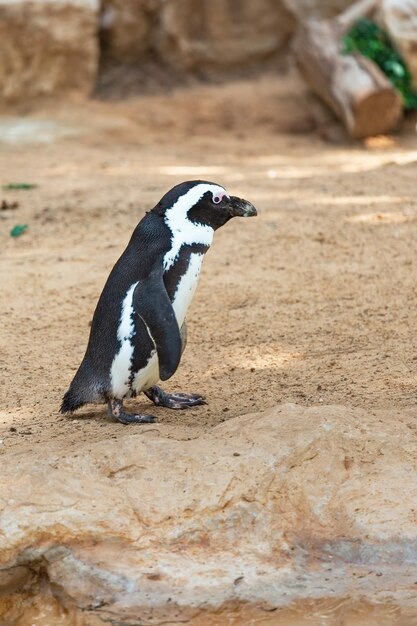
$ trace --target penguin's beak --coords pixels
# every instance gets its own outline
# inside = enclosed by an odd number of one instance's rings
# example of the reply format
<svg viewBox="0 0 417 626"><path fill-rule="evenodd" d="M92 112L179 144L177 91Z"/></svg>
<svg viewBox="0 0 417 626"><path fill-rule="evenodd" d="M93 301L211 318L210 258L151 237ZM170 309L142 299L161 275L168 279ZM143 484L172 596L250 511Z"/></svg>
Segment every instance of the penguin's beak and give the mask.
<svg viewBox="0 0 417 626"><path fill-rule="evenodd" d="M227 203L229 212L231 217L238 216L244 217L255 216L257 215L257 211L255 207L249 202L243 199L237 197L231 196Z"/></svg>

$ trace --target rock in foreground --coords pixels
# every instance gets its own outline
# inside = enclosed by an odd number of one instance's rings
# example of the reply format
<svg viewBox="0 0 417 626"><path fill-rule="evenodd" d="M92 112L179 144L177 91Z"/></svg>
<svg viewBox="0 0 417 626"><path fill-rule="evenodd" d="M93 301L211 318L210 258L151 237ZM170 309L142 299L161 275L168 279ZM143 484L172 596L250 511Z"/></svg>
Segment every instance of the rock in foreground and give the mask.
<svg viewBox="0 0 417 626"><path fill-rule="evenodd" d="M1 512L0 525L2 599L0 603L0 620L6 624L25 624L37 601L36 594L53 594L64 615L79 614L77 622L56 620L56 624L99 624L108 619L118 624L177 622L189 620L194 624L227 623L244 624L255 618L259 624L276 624L277 610L297 600L340 599L364 599L371 603L397 599L411 611L417 611L415 584L417 577L417 483L414 479L417 462L415 421L417 410L405 412L400 422L386 412L371 413L342 407L308 408L286 404L265 412L232 419L192 442L164 438L164 425L127 429L122 440L107 440L71 451L35 449L32 456L11 454L1 459Z"/></svg>

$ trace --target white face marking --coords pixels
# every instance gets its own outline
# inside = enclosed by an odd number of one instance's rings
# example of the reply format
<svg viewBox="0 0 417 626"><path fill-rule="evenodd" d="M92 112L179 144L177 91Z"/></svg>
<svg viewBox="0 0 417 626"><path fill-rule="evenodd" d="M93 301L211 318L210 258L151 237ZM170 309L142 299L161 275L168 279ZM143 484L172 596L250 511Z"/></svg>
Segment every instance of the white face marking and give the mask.
<svg viewBox="0 0 417 626"><path fill-rule="evenodd" d="M203 196L206 192L211 192L214 198L227 196L225 189L217 185L213 185L201 183L193 187L185 194L180 197L171 208L166 210L164 219L172 234L171 241L171 247L164 257L164 270L166 271L172 266L176 259L182 245L189 245L195 243L210 246L212 242L214 231L210 226L191 222L188 218L187 213Z"/></svg>
<svg viewBox="0 0 417 626"><path fill-rule="evenodd" d="M180 328L184 322L188 309L193 297L197 286L202 263L204 255L201 253L194 253L190 255L189 264L187 270L178 283L173 299L172 303L178 324Z"/></svg>
<svg viewBox="0 0 417 626"><path fill-rule="evenodd" d="M133 308L132 302L134 289L138 283L134 283L128 290L122 304L122 308L119 326L117 332L117 336L121 344L119 351L114 358L112 364L110 373L112 394L117 398L122 398L129 392L129 382L131 362L134 348L131 340L134 332L134 325L132 320Z"/></svg>

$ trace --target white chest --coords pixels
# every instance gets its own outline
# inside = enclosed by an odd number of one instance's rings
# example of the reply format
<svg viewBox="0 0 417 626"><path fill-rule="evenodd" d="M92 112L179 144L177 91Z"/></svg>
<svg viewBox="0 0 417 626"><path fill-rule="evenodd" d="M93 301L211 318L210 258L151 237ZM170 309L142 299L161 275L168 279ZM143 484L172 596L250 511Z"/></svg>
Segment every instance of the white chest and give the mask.
<svg viewBox="0 0 417 626"><path fill-rule="evenodd" d="M193 253L192 252L187 270L180 279L173 297L172 303L179 327L181 327L184 322L188 309L194 295L197 286L204 254L200 253Z"/></svg>
<svg viewBox="0 0 417 626"><path fill-rule="evenodd" d="M129 289L123 301L121 315L117 333L121 346L113 361L111 369L111 378L112 392L115 397L122 398L129 394L131 385L137 391L145 389L156 383L159 377L158 358L155 350L150 354L146 366L134 374L132 383L129 382L131 371L131 365L134 347L133 341L134 333L134 327L132 319L133 312L133 291L138 283L134 283ZM192 253L186 271L180 279L173 297L172 304L179 327L183 325L188 309L194 295L197 285L204 255L200 253Z"/></svg>
<svg viewBox="0 0 417 626"><path fill-rule="evenodd" d="M187 270L178 283L173 299L172 304L177 321L180 329L185 320L186 314L195 292L198 282L202 262L204 255L200 253L191 253L189 264ZM155 349L150 356L148 362L144 368L136 373L133 380L133 388L138 392L151 386L159 380L159 371L158 358Z"/></svg>

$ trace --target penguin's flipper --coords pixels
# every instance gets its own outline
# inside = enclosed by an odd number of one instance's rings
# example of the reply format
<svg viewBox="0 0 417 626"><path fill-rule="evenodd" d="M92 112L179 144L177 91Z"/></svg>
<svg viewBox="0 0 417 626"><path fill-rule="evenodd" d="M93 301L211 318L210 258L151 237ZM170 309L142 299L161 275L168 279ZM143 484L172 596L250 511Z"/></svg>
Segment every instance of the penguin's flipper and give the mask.
<svg viewBox="0 0 417 626"><path fill-rule="evenodd" d="M180 331L174 311L163 281L163 271L161 266L156 266L146 277L140 280L133 293L133 306L135 311L143 321L147 327L156 347L159 363L159 373L161 381L167 380L175 373L180 361L182 349L182 341Z"/></svg>

